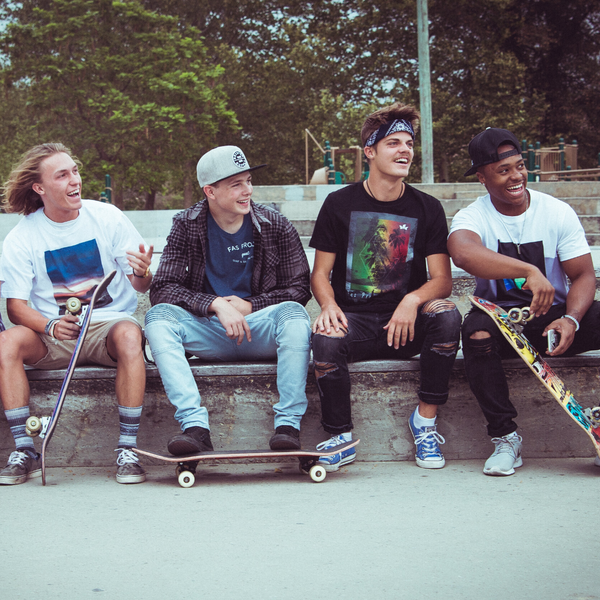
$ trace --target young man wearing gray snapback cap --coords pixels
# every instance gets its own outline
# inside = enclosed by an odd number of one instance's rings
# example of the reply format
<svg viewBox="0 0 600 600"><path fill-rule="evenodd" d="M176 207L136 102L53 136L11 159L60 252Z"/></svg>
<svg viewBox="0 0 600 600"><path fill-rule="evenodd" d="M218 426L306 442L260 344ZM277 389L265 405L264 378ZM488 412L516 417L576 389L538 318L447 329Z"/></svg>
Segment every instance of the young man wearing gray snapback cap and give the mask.
<svg viewBox="0 0 600 600"><path fill-rule="evenodd" d="M550 356L569 356L600 347L600 303L594 301L596 279L589 247L577 216L569 205L551 196L527 188L527 172L518 140L512 133L504 129L488 128L472 139L468 147L472 165L465 175L476 175L488 193L457 213L452 222L447 246L455 264L476 277L476 294L505 308L530 306L535 318L525 325L524 334L539 351L546 346L548 330L556 330L561 340ZM517 433L516 410L509 398L509 391L501 360L516 355L490 317L475 307L464 318L462 333L466 376L488 422L488 432L496 449L484 465L484 474L501 476L512 475L522 464L521 450L522 438Z"/></svg>
<svg viewBox="0 0 600 600"><path fill-rule="evenodd" d="M196 176L206 198L194 206L176 215L150 291L151 308L146 317L146 335L169 400L177 408L175 416L182 430L168 441L168 451L174 455L183 455L212 449L208 413L201 403L201 398L186 356L186 352L208 361L220 362L277 359L277 382L279 401L275 406L275 432L269 441L272 449L299 449L300 422L308 404L305 391L310 349L310 321L304 306L310 298L309 265L298 234L289 221L277 211L252 202L252 172L267 165L251 167L241 149L234 146L223 146L211 150L199 159Z"/></svg>

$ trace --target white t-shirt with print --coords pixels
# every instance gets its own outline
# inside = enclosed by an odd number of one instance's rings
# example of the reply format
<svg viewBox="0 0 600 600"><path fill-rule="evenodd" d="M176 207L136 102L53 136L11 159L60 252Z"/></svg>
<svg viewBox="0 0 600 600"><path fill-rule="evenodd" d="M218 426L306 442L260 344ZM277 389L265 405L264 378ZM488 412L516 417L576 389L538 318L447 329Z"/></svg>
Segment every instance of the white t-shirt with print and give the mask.
<svg viewBox="0 0 600 600"><path fill-rule="evenodd" d="M494 251L520 259L537 266L555 288L554 304L565 303L568 290L568 281L560 263L590 253L583 228L574 210L566 203L546 194L533 190L528 190L531 199L529 209L519 216L506 216L496 210L488 194L479 198L469 206L459 211L452 221L450 233L463 229L475 232L481 239L484 246ZM489 280L476 278L476 295L505 306L517 305L521 303L518 296L522 295L522 300L527 301L526 296L532 293L517 289L513 280Z"/></svg>
<svg viewBox="0 0 600 600"><path fill-rule="evenodd" d="M22 218L5 238L0 265L1 296L5 298L30 300L32 307L47 318L54 318L64 314L66 299L76 297L88 302L94 290L106 274L116 269L116 275L107 289L107 293L98 302L92 316L92 321L104 321L132 314L137 308L137 295L127 276L133 272L127 261L126 250L138 251L143 239L126 216L116 207L91 200L83 200L77 219L63 223L57 223L47 218L42 208Z"/></svg>

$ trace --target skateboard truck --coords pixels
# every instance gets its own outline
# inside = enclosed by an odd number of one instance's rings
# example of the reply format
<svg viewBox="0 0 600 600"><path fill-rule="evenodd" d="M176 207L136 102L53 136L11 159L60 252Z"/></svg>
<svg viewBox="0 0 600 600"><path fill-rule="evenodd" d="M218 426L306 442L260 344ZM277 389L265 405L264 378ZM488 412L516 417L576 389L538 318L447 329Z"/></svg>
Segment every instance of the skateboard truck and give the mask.
<svg viewBox="0 0 600 600"><path fill-rule="evenodd" d="M523 333L524 325L530 321L534 318L534 314L531 312L530 307L526 307L520 308L518 307L514 307L508 310L508 316L510 321L519 334Z"/></svg>
<svg viewBox="0 0 600 600"><path fill-rule="evenodd" d="M80 299L75 297L70 297L66 302L65 309L74 316L78 316L77 324L81 327L89 306L88 304L82 304Z"/></svg>

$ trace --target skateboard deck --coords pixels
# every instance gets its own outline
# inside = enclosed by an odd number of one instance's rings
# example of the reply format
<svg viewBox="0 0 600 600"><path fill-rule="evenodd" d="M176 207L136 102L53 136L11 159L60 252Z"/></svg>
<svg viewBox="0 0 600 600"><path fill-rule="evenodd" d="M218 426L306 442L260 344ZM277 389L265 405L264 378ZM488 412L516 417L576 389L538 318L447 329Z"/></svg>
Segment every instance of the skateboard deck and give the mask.
<svg viewBox="0 0 600 600"><path fill-rule="evenodd" d="M531 318L530 312L528 308L510 310L508 313L503 309L490 301L471 295L469 299L473 305L481 309L492 318L503 335L541 382L569 415L586 433L592 442L596 452L600 457L600 406L584 410L562 381L554 372L550 366L522 333L520 325Z"/></svg>
<svg viewBox="0 0 600 600"><path fill-rule="evenodd" d="M180 486L185 487L191 487L195 481L195 474L197 463L205 461L264 459L277 459L295 457L299 459L300 470L310 476L313 481L320 482L326 478L326 472L323 466L318 463L319 457L331 456L345 450L356 446L361 441L358 439L338 446L329 451L305 450L242 450L220 451L207 451L192 455L181 456L163 455L135 448L132 449L138 454L166 462L177 463L176 472Z"/></svg>
<svg viewBox="0 0 600 600"><path fill-rule="evenodd" d="M51 417L30 417L27 422L26 430L29 435L40 435L43 439L41 455L42 485L46 485L45 464L48 446L55 430L70 383L90 325L91 315L97 301L101 297L116 274L116 270L108 274L97 286L89 303L82 305L77 299L71 298L66 301L67 310L73 314L81 313L79 323L81 327L59 394Z"/></svg>

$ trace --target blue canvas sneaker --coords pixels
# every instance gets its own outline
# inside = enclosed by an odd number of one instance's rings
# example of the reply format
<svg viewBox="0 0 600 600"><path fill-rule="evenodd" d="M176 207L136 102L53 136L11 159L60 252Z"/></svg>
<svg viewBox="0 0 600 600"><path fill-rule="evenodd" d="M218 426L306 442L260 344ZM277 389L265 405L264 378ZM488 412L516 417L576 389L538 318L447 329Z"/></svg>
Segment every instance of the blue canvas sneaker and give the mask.
<svg viewBox="0 0 600 600"><path fill-rule="evenodd" d="M433 469L443 468L445 465L445 459L440 449L439 445L445 443L445 439L437 432L436 426L423 427L419 428L414 425L414 416L417 409L409 417L409 427L414 439L416 447L415 459L418 466L422 468Z"/></svg>
<svg viewBox="0 0 600 600"><path fill-rule="evenodd" d="M352 462L356 459L356 453L355 446L333 455L329 456L320 457L318 463L324 467L327 472L337 471L341 467ZM316 450L330 450L337 446L351 441L351 436L346 439L346 434L339 434L341 435L334 436L316 446Z"/></svg>

